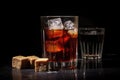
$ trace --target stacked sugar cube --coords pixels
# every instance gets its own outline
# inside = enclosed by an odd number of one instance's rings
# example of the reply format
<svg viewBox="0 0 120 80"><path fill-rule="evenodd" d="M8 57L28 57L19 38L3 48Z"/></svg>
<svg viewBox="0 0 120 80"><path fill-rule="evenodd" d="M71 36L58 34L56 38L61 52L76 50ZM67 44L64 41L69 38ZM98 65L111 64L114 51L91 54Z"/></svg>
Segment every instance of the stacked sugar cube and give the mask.
<svg viewBox="0 0 120 80"><path fill-rule="evenodd" d="M28 68L26 69L32 68L36 71L34 72L43 71L47 71L48 69L47 70L48 66L48 58L40 58L36 56L32 55L33 56L23 56L20 55L12 57L12 67L16 69L23 69Z"/></svg>

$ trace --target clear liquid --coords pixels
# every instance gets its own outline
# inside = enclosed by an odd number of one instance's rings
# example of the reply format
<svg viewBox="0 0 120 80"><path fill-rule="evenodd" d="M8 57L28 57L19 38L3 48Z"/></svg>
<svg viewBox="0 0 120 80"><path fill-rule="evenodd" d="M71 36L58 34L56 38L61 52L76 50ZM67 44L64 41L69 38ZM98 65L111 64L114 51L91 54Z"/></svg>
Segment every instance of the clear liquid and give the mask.
<svg viewBox="0 0 120 80"><path fill-rule="evenodd" d="M103 45L104 39L104 35L102 34L91 34L93 35L89 34L80 34L80 39L79 37L80 42L80 46L82 57L82 58L95 59L100 59L102 57Z"/></svg>

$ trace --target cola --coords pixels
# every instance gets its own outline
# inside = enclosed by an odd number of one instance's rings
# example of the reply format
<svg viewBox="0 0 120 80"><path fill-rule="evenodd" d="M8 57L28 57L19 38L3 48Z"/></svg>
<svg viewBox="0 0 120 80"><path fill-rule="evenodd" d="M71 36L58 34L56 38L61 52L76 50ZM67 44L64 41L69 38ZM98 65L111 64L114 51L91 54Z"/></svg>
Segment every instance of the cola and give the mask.
<svg viewBox="0 0 120 80"><path fill-rule="evenodd" d="M49 70L54 70L58 69L57 70L65 68L66 69L70 69L74 67L76 67L77 63L76 60L77 62L77 45L78 29L77 21L78 17L76 16L48 16L50 17L46 16L42 16L41 19L41 24L43 28L42 30L43 36L42 34L43 38L43 47L44 51L43 53L43 57L45 57L49 58L49 62L48 67L49 65Z"/></svg>
<svg viewBox="0 0 120 80"><path fill-rule="evenodd" d="M77 44L76 46L77 40L77 34L70 34L70 31L68 30L60 30L62 29L58 30L60 29L56 30L53 30L45 29L44 33L45 35L45 47L46 55L49 59L49 61L62 62L66 62L71 60L76 59L76 50Z"/></svg>

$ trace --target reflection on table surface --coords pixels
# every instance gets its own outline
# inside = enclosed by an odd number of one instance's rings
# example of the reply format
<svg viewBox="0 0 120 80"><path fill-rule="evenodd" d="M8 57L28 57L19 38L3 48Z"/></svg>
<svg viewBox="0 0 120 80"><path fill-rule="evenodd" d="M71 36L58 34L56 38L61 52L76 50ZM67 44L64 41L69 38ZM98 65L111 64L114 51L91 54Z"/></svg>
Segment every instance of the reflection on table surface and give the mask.
<svg viewBox="0 0 120 80"><path fill-rule="evenodd" d="M94 61L93 59L87 60L85 59L80 61L79 63L80 64L80 69L79 70L82 72L79 72L80 74L79 76L80 76L80 78L87 80L86 79L90 79L91 77L94 77L94 80L98 79L97 80L100 79L102 77L103 67L102 67L102 61L100 59L95 59ZM97 79L97 78L99 78Z"/></svg>
<svg viewBox="0 0 120 80"><path fill-rule="evenodd" d="M34 69L23 69L21 70L13 69L10 67L9 66L0 68L0 80L11 80L11 79L13 80L106 80L111 79L115 80L116 78L116 80L120 79L120 66L118 66L118 62L120 61L117 62L109 60L108 61L102 60L103 61L99 60L79 60L78 63L78 68L73 70L63 70L51 72L34 72ZM12 78L10 79L8 78Z"/></svg>
<svg viewBox="0 0 120 80"><path fill-rule="evenodd" d="M76 71L78 70L72 70L68 71L64 70L65 71L51 72L34 72L34 70L33 69L23 70L18 70L14 69L13 68L12 73L13 80L77 80L77 72Z"/></svg>
<svg viewBox="0 0 120 80"><path fill-rule="evenodd" d="M102 76L103 69L102 68L102 62L99 60L81 60L78 62L79 66L78 64L78 69L70 70L62 70L55 72L56 71L52 72L34 72L34 69L28 69L20 70L12 69L12 76L13 80L80 80L78 79L86 80L87 78L94 77L94 80L98 77L98 78Z"/></svg>

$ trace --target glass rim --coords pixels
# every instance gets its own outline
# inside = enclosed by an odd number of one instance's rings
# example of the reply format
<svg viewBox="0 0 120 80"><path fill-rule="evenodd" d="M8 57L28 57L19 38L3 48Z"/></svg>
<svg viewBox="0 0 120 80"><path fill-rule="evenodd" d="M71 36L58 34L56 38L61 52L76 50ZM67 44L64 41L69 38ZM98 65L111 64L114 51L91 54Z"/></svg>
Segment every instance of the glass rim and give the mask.
<svg viewBox="0 0 120 80"><path fill-rule="evenodd" d="M96 35L101 34L105 34L105 28L101 27L81 27L83 28L79 28L78 33L78 34L82 34L91 35L91 32L93 36L93 34Z"/></svg>
<svg viewBox="0 0 120 80"><path fill-rule="evenodd" d="M79 30L105 30L105 28L103 27L80 27Z"/></svg>
<svg viewBox="0 0 120 80"><path fill-rule="evenodd" d="M76 15L67 16L59 15L55 15L57 16L40 16L43 17L80 17Z"/></svg>

